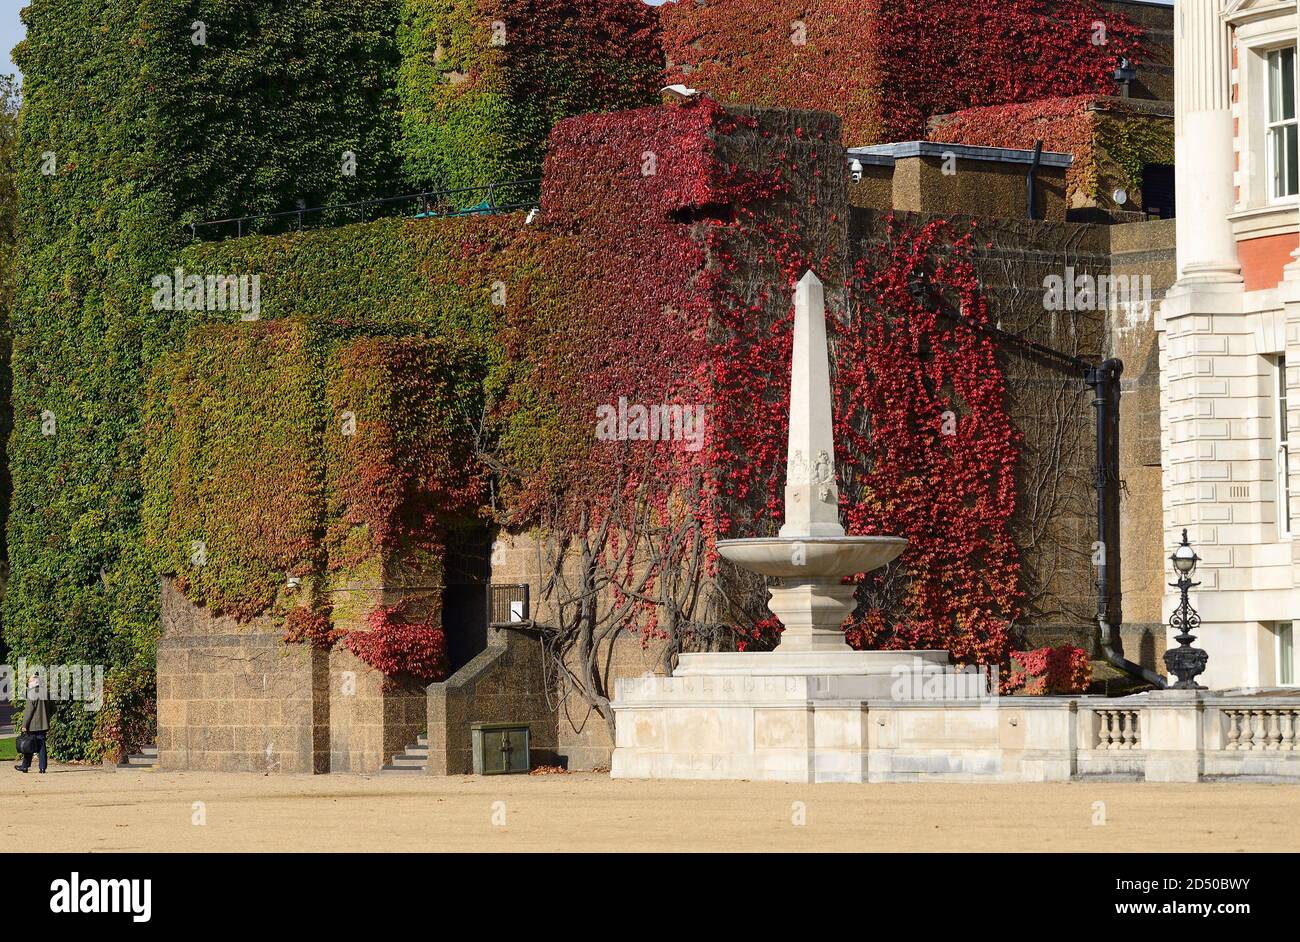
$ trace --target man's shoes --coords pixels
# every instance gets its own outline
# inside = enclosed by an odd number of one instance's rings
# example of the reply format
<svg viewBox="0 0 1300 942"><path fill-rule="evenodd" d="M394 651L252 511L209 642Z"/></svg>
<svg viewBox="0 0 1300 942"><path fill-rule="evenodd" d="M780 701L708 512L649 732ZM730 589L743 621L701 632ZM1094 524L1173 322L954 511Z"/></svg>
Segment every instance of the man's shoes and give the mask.
<svg viewBox="0 0 1300 942"><path fill-rule="evenodd" d="M16 771L24 774L28 772L28 769L16 764L13 767Z"/></svg>

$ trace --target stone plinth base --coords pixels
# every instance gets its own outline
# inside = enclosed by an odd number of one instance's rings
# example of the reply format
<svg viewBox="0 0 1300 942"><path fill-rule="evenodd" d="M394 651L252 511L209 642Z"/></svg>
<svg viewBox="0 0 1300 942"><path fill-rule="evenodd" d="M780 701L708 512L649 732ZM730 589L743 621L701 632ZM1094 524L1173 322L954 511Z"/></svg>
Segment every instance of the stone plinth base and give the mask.
<svg viewBox="0 0 1300 942"><path fill-rule="evenodd" d="M948 667L941 652L777 653L685 655L673 677L650 676L619 681L615 697L616 739L611 774L621 778L744 779L798 782L1063 781L1076 777L1178 782L1231 778L1300 782L1300 699L1292 690L1229 692L1164 690L1124 697L993 697L983 687L984 678Z"/></svg>
<svg viewBox="0 0 1300 942"><path fill-rule="evenodd" d="M749 779L800 782L975 781L1027 781L1068 780L1072 773L1077 722L1074 701L1068 699L988 698L972 682L981 679L946 666L945 652L861 652L789 654L773 653L685 655L673 677L650 676L619 681L615 700L616 740L611 772L615 778Z"/></svg>

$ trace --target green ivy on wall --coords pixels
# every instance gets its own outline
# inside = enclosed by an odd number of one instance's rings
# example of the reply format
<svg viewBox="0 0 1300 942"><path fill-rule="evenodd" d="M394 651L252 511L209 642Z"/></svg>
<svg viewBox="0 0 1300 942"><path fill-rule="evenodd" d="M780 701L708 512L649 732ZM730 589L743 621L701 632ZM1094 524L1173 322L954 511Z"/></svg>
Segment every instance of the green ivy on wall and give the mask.
<svg viewBox="0 0 1300 942"><path fill-rule="evenodd" d="M398 39L402 62L397 86L402 110L400 150L408 178L422 188L461 188L539 176L547 137L556 121L575 114L625 109L656 101L663 67L656 13L644 4L613 0L557 5L546 0L403 0ZM476 205L483 197L473 193L457 201L460 206ZM504 200L520 199L523 194L506 194Z"/></svg>
<svg viewBox="0 0 1300 942"><path fill-rule="evenodd" d="M106 664L113 689L141 691L122 702L148 703L158 626L158 578L143 548L141 471L143 390L157 356L177 346L191 318L189 312L153 309L151 279L175 266L183 222L386 192L392 184L394 113L389 105L396 61L391 0L290 0L272 5L248 0L46 0L22 10L28 36L14 51L25 81L18 145L20 239L16 262L18 288L12 313L14 431L8 442L13 488L8 530L11 576L4 604L4 633L14 656L42 663ZM107 744L96 743L94 713L63 709L50 735L56 758L97 757ZM357 154L357 176L344 172L345 149ZM100 728L135 726L127 717Z"/></svg>
<svg viewBox="0 0 1300 942"><path fill-rule="evenodd" d="M322 469L319 383L305 326L293 320L195 327L182 351L164 358L153 378L145 422L147 447L144 464L146 534L159 572L171 575L193 601L238 618L252 617L271 605L289 575L305 576L316 566L322 521L320 507Z"/></svg>
<svg viewBox="0 0 1300 942"><path fill-rule="evenodd" d="M1174 164L1174 137L1172 121L1167 117L1145 117L1139 114L1102 112L1098 118L1096 132L1100 161L1116 166L1120 178L1131 193L1141 189L1144 166L1151 164Z"/></svg>

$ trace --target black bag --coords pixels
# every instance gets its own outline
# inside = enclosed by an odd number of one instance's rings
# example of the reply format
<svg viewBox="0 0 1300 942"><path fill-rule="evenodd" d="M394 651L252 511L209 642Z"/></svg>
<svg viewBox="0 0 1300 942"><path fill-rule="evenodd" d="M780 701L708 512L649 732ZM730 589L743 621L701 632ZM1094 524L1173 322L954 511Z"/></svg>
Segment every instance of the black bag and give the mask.
<svg viewBox="0 0 1300 942"><path fill-rule="evenodd" d="M16 751L22 755L29 756L38 752L40 747L39 739L33 733L22 733L17 738L15 744Z"/></svg>

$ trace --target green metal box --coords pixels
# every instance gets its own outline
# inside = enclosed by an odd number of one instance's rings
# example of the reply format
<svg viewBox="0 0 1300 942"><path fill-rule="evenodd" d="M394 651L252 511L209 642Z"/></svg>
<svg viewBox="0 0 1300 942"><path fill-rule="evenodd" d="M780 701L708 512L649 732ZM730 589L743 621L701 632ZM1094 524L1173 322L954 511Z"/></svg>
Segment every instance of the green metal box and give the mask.
<svg viewBox="0 0 1300 942"><path fill-rule="evenodd" d="M477 722L471 724L474 774L485 775L527 773L531 770L529 735L529 729L526 724Z"/></svg>

